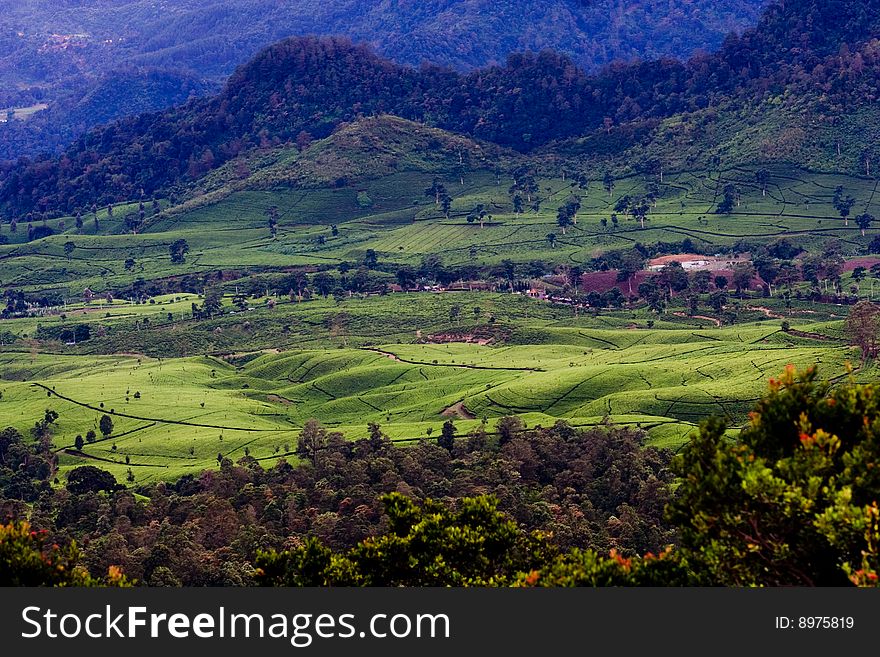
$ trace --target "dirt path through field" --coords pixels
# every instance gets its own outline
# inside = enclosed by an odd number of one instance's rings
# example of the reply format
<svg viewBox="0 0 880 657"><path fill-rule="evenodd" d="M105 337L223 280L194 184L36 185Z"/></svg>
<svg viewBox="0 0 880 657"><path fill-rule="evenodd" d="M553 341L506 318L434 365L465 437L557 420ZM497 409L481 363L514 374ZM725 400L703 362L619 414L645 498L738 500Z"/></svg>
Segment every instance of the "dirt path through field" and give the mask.
<svg viewBox="0 0 880 657"><path fill-rule="evenodd" d="M472 420L477 419L476 415L469 411L464 405L464 401L460 401L444 410L441 414L446 417L456 417L461 419Z"/></svg>
<svg viewBox="0 0 880 657"><path fill-rule="evenodd" d="M689 316L682 312L674 312L673 315L679 317L692 317L692 318L705 320L714 323L716 327L721 327L721 322L719 319L707 316L699 315L695 315Z"/></svg>

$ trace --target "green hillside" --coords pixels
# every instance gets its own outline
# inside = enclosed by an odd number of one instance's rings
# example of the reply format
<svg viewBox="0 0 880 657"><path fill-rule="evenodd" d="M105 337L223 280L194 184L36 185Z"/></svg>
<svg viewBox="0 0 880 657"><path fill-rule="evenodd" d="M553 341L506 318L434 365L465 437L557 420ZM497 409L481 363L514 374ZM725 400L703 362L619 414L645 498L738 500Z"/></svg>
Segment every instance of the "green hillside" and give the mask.
<svg viewBox="0 0 880 657"><path fill-rule="evenodd" d="M291 344L282 351L227 353L225 357L155 358L143 355L108 356L88 355L100 341L77 355L42 355L37 349L2 353L0 423L26 430L47 407L58 413L54 442L65 468L96 461L121 478L131 466L138 480L171 479L215 465L218 452L235 460L246 454L270 462L293 453L301 426L312 417L352 438L365 437L367 422L378 422L393 439L409 441L439 433L442 422L452 417L461 436L485 420L491 430L498 418L517 414L530 426L563 420L580 427L607 421L644 428L656 445L680 447L705 415L718 414L739 425L768 379L791 363L802 366L820 362L828 371L841 372L852 351L835 338L840 322L818 323L808 314L792 316L797 328L823 338L803 338L781 332L777 322L748 323L720 330L704 320L672 317L647 329L647 315L622 310L599 318L573 316L571 310L507 295L410 295L330 302L308 302L248 313L250 324L269 327L279 312L293 328ZM449 308L465 301L492 316L500 331L516 328L507 339L490 339L487 345L460 342L480 332L481 318L450 319ZM113 434L103 440L96 423L105 412L114 420ZM99 439L77 452L74 437L93 428ZM241 343L258 347L260 328ZM344 331L325 319L346 316ZM146 348L158 333L145 332L140 339ZM405 326L395 326L395 318L406 316ZM459 342L445 342L454 330Z"/></svg>

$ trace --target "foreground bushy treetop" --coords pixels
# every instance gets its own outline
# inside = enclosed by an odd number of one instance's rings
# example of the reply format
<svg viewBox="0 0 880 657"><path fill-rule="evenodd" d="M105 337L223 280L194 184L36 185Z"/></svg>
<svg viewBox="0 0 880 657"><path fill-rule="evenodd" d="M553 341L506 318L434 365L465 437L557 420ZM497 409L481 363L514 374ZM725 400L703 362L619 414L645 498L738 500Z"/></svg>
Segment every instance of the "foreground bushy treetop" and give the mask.
<svg viewBox="0 0 880 657"><path fill-rule="evenodd" d="M0 525L0 586L74 586L83 587L106 586L129 586L128 581L118 567L111 567L104 578L92 578L85 569L77 566L80 552L74 543L64 548L56 544L49 544L46 530L34 531L26 521Z"/></svg>

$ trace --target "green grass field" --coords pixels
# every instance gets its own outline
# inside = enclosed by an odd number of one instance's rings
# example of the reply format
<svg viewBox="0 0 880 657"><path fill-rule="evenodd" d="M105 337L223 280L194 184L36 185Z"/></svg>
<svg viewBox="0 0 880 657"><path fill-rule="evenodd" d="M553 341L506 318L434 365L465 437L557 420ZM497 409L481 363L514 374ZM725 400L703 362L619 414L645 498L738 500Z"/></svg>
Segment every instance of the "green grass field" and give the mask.
<svg viewBox="0 0 880 657"><path fill-rule="evenodd" d="M268 463L295 450L298 430L312 417L352 438L365 437L367 422L378 422L394 440L436 436L445 420L452 417L461 436L485 419L491 431L498 417L520 415L529 426L551 424L560 418L578 426L594 425L607 419L645 428L654 444L675 448L684 443L702 418L712 414L726 417L733 427L740 425L768 380L790 363L800 366L818 363L828 375L839 375L855 353L838 340L841 322L794 314L791 320L799 329L825 337L815 340L781 332L778 321L767 320L717 328L696 318L660 317L649 330L640 311L620 311L596 317L575 317L571 310L513 295L475 294L472 301L485 313L497 313L496 325L506 337L487 344L430 342L432 333L456 331L463 337L477 326L476 320L451 323L447 309L466 295L399 294L385 297L293 304L248 315L255 324L271 327L273 312L301 328L282 351L260 345L221 357L152 358L144 355L94 355L69 347L61 355L17 350L0 354L0 424L28 430L48 407L60 414L54 439L64 468L95 462L123 479L129 467L138 481L168 479L216 465L218 453L236 459L247 453ZM95 428L103 412L115 419L111 437L86 446L81 456L73 449L74 437ZM324 319L342 312L349 316L348 335L330 335ZM140 312L165 310L162 304L134 306ZM172 324L156 333L180 331ZM874 372L857 372L858 377L869 378ZM170 305L187 302L161 298ZM123 341L135 348L131 335Z"/></svg>
<svg viewBox="0 0 880 657"><path fill-rule="evenodd" d="M344 261L360 263L367 249L374 249L382 262L416 264L427 253L442 252L446 264L495 264L506 258L518 262L540 259L557 264L580 264L604 251L630 247L635 243L679 242L687 238L700 245L728 245L743 240L766 243L782 238L795 239L804 248L817 248L829 238L838 238L845 253L858 254L877 233L879 223L863 237L852 219L846 227L831 204L838 184L857 200L850 216L867 211L880 216L880 196L876 195L876 181L779 167L772 169L766 197L754 180L754 170L736 169L718 173L695 172L667 175L660 187L662 193L643 230L637 222L621 217L617 228L600 226L621 196L643 194L645 183L641 176L618 180L611 195L595 180L584 191L559 178L539 180L541 209L514 215L507 190L511 181L488 172L468 172L462 185L452 172L442 177L454 200L449 220L423 193L435 174L405 171L361 183L354 187L322 189L246 190L219 195L217 203L188 203L149 219L140 235L125 234L123 217L137 206L118 206L111 219L104 208L98 212L100 230L95 232L91 213L84 216L85 226L78 234L71 216L46 222L60 234L29 243L23 223L14 234L3 228L9 244L0 247L0 284L31 290L51 290L75 298L87 286L96 291L127 285L138 278L151 279L225 269L272 269L302 265L335 265ZM546 234L557 231L555 210L573 192L583 201L577 224L551 246ZM736 182L741 202L729 215L713 214L725 183ZM186 239L191 249L185 265L172 265L167 246L176 239ZM485 204L493 219L482 228L464 217L476 204ZM266 225L265 210L276 205L280 213L278 240L272 240ZM62 245L71 240L77 246L68 260ZM372 203L368 208L358 204L358 193L365 193ZM133 270L123 268L128 257L137 261ZM331 236L330 225L338 226L339 236Z"/></svg>

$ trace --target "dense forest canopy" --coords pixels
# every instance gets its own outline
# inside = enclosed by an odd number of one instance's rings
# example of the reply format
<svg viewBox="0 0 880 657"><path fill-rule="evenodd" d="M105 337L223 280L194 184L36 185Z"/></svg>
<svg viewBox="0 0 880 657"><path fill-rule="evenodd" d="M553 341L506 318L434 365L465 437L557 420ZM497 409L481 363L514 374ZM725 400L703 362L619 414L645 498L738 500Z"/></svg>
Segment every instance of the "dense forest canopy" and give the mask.
<svg viewBox="0 0 880 657"><path fill-rule="evenodd" d="M71 146L61 158L44 157L7 166L2 175L0 205L7 216L78 208L166 191L171 185L191 181L248 150L293 142L301 133L323 138L342 123L364 115L390 113L528 152L551 142L597 133L625 133L640 125L652 126L664 118L718 108L735 111L775 98L810 100L810 111L819 115L869 102L877 96L877 44L871 39L880 25L880 8L869 2L846 3L793 0L769 7L757 28L727 39L717 54L697 56L686 63L668 59L611 67L591 77L567 57L548 51L510 56L504 66L494 66L464 74L433 66L412 69L380 58L368 47L340 38L292 38L272 46L233 73L221 94L161 113L144 115L94 130Z"/></svg>
<svg viewBox="0 0 880 657"><path fill-rule="evenodd" d="M397 62L417 66L425 61L464 70L504 61L510 52L551 48L571 56L581 67L592 71L613 60L650 59L662 56L686 57L698 50L715 50L727 34L754 25L766 0L642 0L624 5L612 0L584 2L569 0L514 2L445 0L428 2L278 0L216 1L209 3L192 1L114 0L107 2L53 2L31 0L13 3L0 17L0 108L48 105L49 109L6 125L0 143L0 161L45 152L56 152L90 128L116 118L158 110L186 101L190 92L202 95L219 87L233 70L270 43L295 35L340 35L372 45L378 53ZM155 83L146 95L133 88L131 94L106 93L109 84L125 89L133 70L175 81L189 89L171 91ZM91 96L101 97L101 107L94 113L88 112Z"/></svg>
<svg viewBox="0 0 880 657"><path fill-rule="evenodd" d="M216 1L209 4L194 1L114 0L99 2L28 0L10 5L0 20L0 80L44 81L84 72L88 74L125 62L151 66L185 67L208 77L226 73L273 41L296 35L342 35L373 44L378 52L401 63L418 65L424 61L466 69L503 61L509 52L551 48L570 54L583 68L594 69L613 60L665 56L687 57L697 49L714 50L728 33L753 26L766 0L640 0L636 2L557 0L538 2L435 0L429 2L374 0L272 0ZM52 36L71 35L68 48L51 48Z"/></svg>

